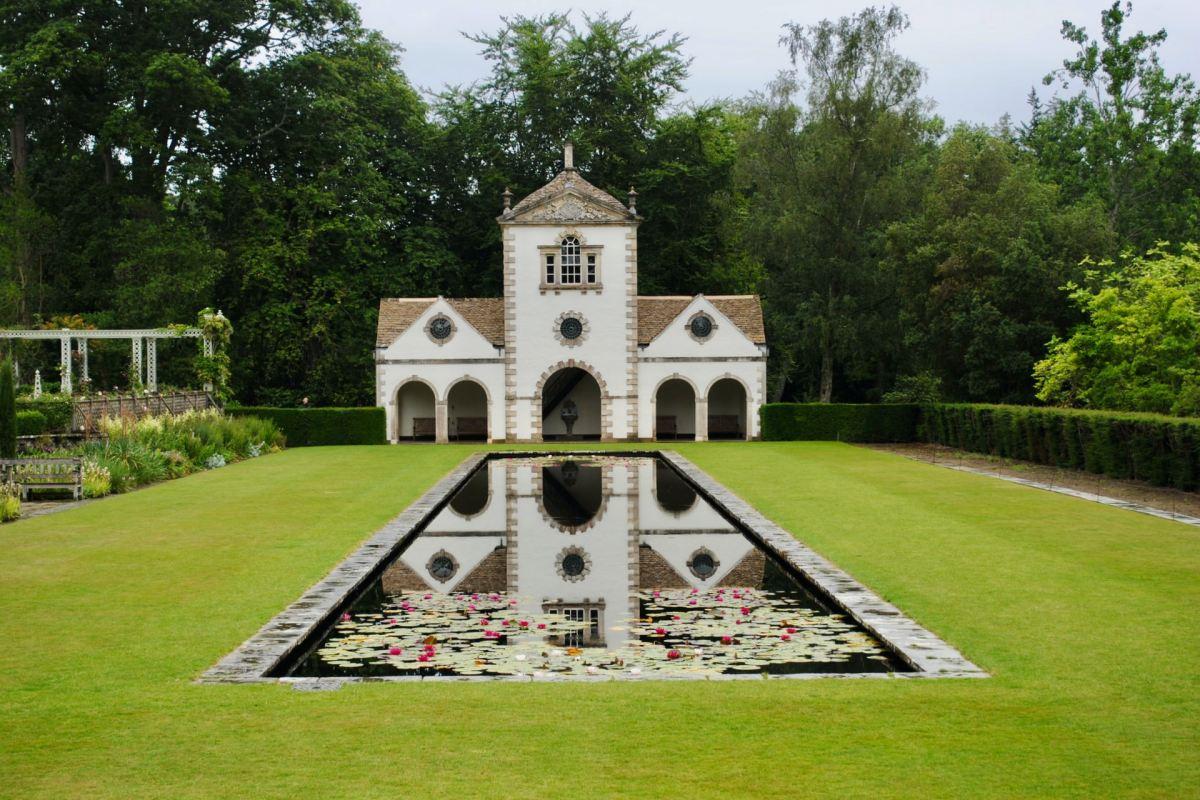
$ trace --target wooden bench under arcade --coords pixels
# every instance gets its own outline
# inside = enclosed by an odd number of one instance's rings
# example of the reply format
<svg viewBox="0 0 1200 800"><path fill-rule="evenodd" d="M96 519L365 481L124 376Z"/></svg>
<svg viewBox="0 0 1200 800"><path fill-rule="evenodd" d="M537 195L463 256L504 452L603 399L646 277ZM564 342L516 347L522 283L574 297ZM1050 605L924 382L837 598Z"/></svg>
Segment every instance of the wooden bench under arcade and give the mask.
<svg viewBox="0 0 1200 800"><path fill-rule="evenodd" d="M708 420L708 432L709 438L738 438L742 437L742 433L739 423L739 417L735 413L734 415L709 415Z"/></svg>

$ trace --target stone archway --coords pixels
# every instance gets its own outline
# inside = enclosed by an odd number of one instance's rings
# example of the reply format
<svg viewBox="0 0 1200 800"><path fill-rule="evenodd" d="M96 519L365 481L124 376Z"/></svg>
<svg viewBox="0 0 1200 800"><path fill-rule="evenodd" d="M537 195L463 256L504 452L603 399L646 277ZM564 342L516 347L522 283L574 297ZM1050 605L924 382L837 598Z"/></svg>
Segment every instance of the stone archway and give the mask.
<svg viewBox="0 0 1200 800"><path fill-rule="evenodd" d="M578 437L607 441L612 439L611 424L611 403L607 385L595 368L585 362L569 359L557 363L541 374L536 388L533 415L533 437L535 441L544 441L548 438L562 438L565 434L565 427L558 415L568 399L575 401L579 414L574 432Z"/></svg>
<svg viewBox="0 0 1200 800"><path fill-rule="evenodd" d="M750 427L749 403L750 393L745 384L735 376L727 374L711 383L706 393L707 419L707 439L748 439Z"/></svg>
<svg viewBox="0 0 1200 800"><path fill-rule="evenodd" d="M491 402L486 388L482 382L465 375L451 384L446 394L447 420L447 429L448 439L452 441L490 441L490 414Z"/></svg>
<svg viewBox="0 0 1200 800"><path fill-rule="evenodd" d="M654 420L653 439L664 440L695 439L697 432L696 418L697 408L697 392L695 386L690 380L679 374L674 374L660 381L653 394Z"/></svg>
<svg viewBox="0 0 1200 800"><path fill-rule="evenodd" d="M436 440L437 422L437 397L432 385L420 378L412 377L407 379L398 386L395 396L396 430L396 438L400 441L432 441Z"/></svg>

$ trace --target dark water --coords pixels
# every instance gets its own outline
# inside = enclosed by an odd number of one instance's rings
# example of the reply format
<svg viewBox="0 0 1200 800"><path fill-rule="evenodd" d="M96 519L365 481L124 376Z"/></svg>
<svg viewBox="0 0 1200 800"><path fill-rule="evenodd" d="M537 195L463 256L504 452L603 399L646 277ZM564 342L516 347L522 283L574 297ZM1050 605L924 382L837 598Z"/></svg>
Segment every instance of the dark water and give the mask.
<svg viewBox="0 0 1200 800"><path fill-rule="evenodd" d="M589 674L675 675L724 673L881 672L908 669L851 619L830 611L790 571L732 526L668 465L652 457L544 458L499 458L485 463L430 523L351 604L312 647L278 673L302 676Z"/></svg>

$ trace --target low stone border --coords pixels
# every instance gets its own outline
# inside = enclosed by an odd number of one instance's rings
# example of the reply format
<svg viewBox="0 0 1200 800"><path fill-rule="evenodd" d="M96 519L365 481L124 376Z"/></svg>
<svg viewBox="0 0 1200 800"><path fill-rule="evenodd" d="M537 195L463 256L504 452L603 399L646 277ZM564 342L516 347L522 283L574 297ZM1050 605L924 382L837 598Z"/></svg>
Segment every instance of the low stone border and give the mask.
<svg viewBox="0 0 1200 800"><path fill-rule="evenodd" d="M266 674L300 645L338 609L345 600L359 589L380 563L390 556L405 539L414 534L486 458L486 454L474 454L466 459L394 519L387 523L321 580L259 630L256 634L205 672L198 680L203 683L240 683L273 682L280 680ZM327 681L340 679L303 679L323 682L309 688L328 688Z"/></svg>
<svg viewBox="0 0 1200 800"><path fill-rule="evenodd" d="M998 479L1029 487L1062 494L1084 500L1148 515L1200 528L1200 517L1167 511L1156 507L1099 494L1020 477L1000 474L981 468L927 461L920 459L911 459L924 463L945 468Z"/></svg>
<svg viewBox="0 0 1200 800"><path fill-rule="evenodd" d="M316 584L257 633L198 678L199 683L283 683L305 691L335 690L348 683L414 681L588 682L666 680L786 680L824 678L880 679L946 677L987 677L987 673L963 657L956 649L903 615L901 611L808 548L682 456L672 451L600 451L507 452L471 455ZM661 457L691 481L705 498L738 525L752 533L773 554L803 574L833 604L878 638L915 671L887 673L807 673L790 675L732 674L675 676L616 674L568 676L555 674L492 676L273 677L266 674L302 644L343 604L406 539L416 532L485 459L542 456L612 456Z"/></svg>
<svg viewBox="0 0 1200 800"><path fill-rule="evenodd" d="M661 452L663 458L703 491L708 501L724 512L740 526L756 535L767 549L800 572L827 595L828 599L892 649L896 655L918 671L911 673L890 673L895 676L914 677L987 677L986 673L934 634L907 617L899 610L798 540L679 454L672 451Z"/></svg>

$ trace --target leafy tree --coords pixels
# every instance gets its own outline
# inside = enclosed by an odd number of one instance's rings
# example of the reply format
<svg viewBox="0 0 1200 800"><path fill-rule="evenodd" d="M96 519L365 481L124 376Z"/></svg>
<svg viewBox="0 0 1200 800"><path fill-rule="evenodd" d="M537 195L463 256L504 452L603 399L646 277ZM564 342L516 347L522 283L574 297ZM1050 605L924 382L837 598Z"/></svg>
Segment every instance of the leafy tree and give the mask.
<svg viewBox="0 0 1200 800"><path fill-rule="evenodd" d="M869 377L878 370L878 360L862 353L880 354L892 296L877 263L883 228L907 214L919 197L923 166L940 125L926 115L926 103L917 96L924 76L919 66L895 52L892 42L909 25L906 16L895 8L868 8L855 15L809 27L789 23L782 41L805 80L796 72L782 74L767 97L754 98L745 111L749 119L739 167L749 200L750 239L769 276L764 288L776 362L776 382L793 393L829 402L834 398L834 376Z"/></svg>
<svg viewBox="0 0 1200 800"><path fill-rule="evenodd" d="M0 458L14 458L16 454L17 443L16 408L13 361L9 358L5 358L0 363Z"/></svg>
<svg viewBox="0 0 1200 800"><path fill-rule="evenodd" d="M1085 284L1067 284L1072 301L1086 314L1086 321L1075 329L1070 338L1051 340L1049 355L1035 366L1039 398L1045 402L1109 409L1200 415L1200 246L1188 243L1177 254L1159 247L1138 258L1123 258L1119 264L1100 263L1101 269L1088 271Z"/></svg>
<svg viewBox="0 0 1200 800"><path fill-rule="evenodd" d="M1063 90L1079 89L1074 95L1053 99L1046 108L1032 95L1033 115L1023 138L1036 154L1046 177L1063 187L1068 200L1093 196L1102 200L1121 243L1142 250L1161 240L1184 241L1200 239L1200 154L1197 150L1197 122L1200 115L1200 93L1188 75L1168 76L1159 61L1158 50L1168 37L1166 32L1123 34L1133 5L1117 1L1102 12L1100 38L1092 38L1084 27L1065 20L1062 25L1062 37L1078 49L1044 80L1047 86L1057 82Z"/></svg>
<svg viewBox="0 0 1200 800"><path fill-rule="evenodd" d="M939 379L947 395L958 400L1028 402L1033 398L1031 367L1045 352L1045 343L1078 321L1077 311L1063 303L1058 287L1081 276L1080 262L1086 255L1108 253L1112 244L1102 207L1095 201L1063 206L1058 188L1040 179L1033 158L1019 150L1004 128L997 133L960 124L941 146L918 213L888 227L886 265L893 273L901 302L898 309L903 343L902 371L928 371Z"/></svg>

